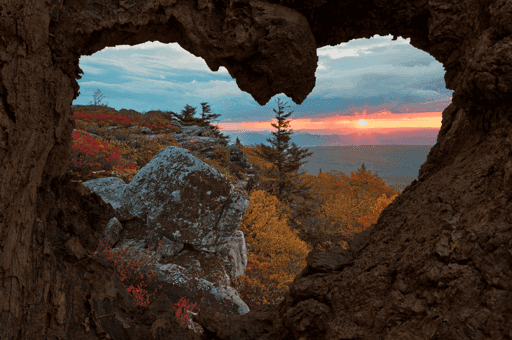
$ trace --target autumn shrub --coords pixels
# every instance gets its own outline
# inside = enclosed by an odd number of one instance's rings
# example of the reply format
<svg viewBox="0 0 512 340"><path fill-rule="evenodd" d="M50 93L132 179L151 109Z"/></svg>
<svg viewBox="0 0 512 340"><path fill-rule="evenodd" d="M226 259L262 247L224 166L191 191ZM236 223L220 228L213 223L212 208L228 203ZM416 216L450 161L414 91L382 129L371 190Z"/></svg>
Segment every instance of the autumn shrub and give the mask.
<svg viewBox="0 0 512 340"><path fill-rule="evenodd" d="M239 145L240 148L244 153L247 157L250 163L252 164L256 171L260 174L268 173L272 171L275 167L274 165L257 156L256 157L255 151L260 150L259 146L247 146Z"/></svg>
<svg viewBox="0 0 512 340"><path fill-rule="evenodd" d="M259 183L253 190L262 190L266 191L269 195L276 195L278 191L278 181L275 179L278 178L277 167L273 164L259 157L254 153L257 151L262 151L258 145L252 146L245 146L239 145L240 149L245 153L249 161L252 165L258 176L260 180Z"/></svg>
<svg viewBox="0 0 512 340"><path fill-rule="evenodd" d="M154 140L150 142L146 140L140 140L139 143L139 147L138 152L131 157L136 161L138 166L143 167L149 163L153 158L161 149L172 145L179 146L179 142L162 140L158 141Z"/></svg>
<svg viewBox="0 0 512 340"><path fill-rule="evenodd" d="M289 219L289 225L291 229L297 233L298 237L312 248L323 249L321 245L326 244L333 238L332 234L326 232L327 228L328 222L318 218L322 202L326 199L326 195L318 195L314 189L315 200L309 201L304 200L298 196L290 205L289 209L294 217ZM246 146L240 145L241 150L244 152L258 175L259 180L252 190L262 190L271 195L275 195L278 190L277 184L275 180L277 168L269 162L257 156L256 152L261 151L259 146ZM315 183L319 186L324 183L315 176L305 173L298 177L299 182Z"/></svg>
<svg viewBox="0 0 512 340"><path fill-rule="evenodd" d="M150 140L143 137L139 139L127 138L133 131L127 126L139 126L133 119L127 118L117 117L117 123L111 121L112 114L99 113L95 115L76 112L72 117L75 121L77 130L85 130L98 136L93 138L100 143L106 143L111 147L115 147L125 163L137 164L135 168L126 168L122 171L110 168L105 168L106 164L101 165L103 169L91 172L87 167L75 168L70 167L69 171L75 179L82 181L109 176L116 176L122 179L128 184L138 171L138 170L147 164L159 150L170 145L180 146L174 138L170 138L165 134L159 139ZM154 123L158 122L158 118L141 125L150 126L155 129ZM82 157L81 153L75 151L73 158L78 159ZM117 126L114 124L120 124L119 129L108 129L109 126ZM105 125L106 120L109 125Z"/></svg>
<svg viewBox="0 0 512 340"><path fill-rule="evenodd" d="M230 163L227 167L228 169L231 173L235 174L238 179L243 179L247 177L245 175L243 171L248 169L244 169L239 165L234 163Z"/></svg>
<svg viewBox="0 0 512 340"><path fill-rule="evenodd" d="M297 236L289 227L287 221L289 214L275 196L271 196L261 189L251 192L249 208L245 213L238 229L244 233L246 242L251 244L251 251L248 260L247 274L236 278L234 285L244 301L253 307L262 303L280 303L293 279L306 265L305 258L311 249L303 242Z"/></svg>
<svg viewBox="0 0 512 340"><path fill-rule="evenodd" d="M228 164L226 163L230 162L230 157L231 159L230 153L228 149L224 147L219 147L221 148L216 148L213 150L214 156L215 159L220 160L218 161L222 164Z"/></svg>
<svg viewBox="0 0 512 340"><path fill-rule="evenodd" d="M345 240L350 239L355 235L375 223L382 210L400 193L387 187L380 177L361 168L356 172L351 172L351 177L337 171L333 171L326 173L321 173L317 176L306 175L307 180L311 182L316 193L318 203L315 208L314 218L308 218L296 223L302 223L309 226L301 230L301 239L308 239L308 243L318 249L327 249L333 246L342 246L346 248L347 244ZM314 228L311 228L311 219L314 219Z"/></svg>
<svg viewBox="0 0 512 340"><path fill-rule="evenodd" d="M386 196L388 195L383 194L377 201L372 209L374 212L375 213L379 213L390 204L393 202L396 197L400 194L396 194L390 197Z"/></svg>
<svg viewBox="0 0 512 340"><path fill-rule="evenodd" d="M322 173L317 176L304 174L300 180L312 183L315 194L314 202L302 202L298 199L288 207L271 194L275 188L272 179L275 166L253 155L254 147L240 146L264 184L259 188L250 191L250 206L238 228L244 232L247 244L251 244L246 275L238 277L234 284L242 297L250 306L281 301L294 277L304 268L306 255L314 247L321 249L339 245L346 247L345 239L352 237L356 233L376 222L380 213L400 193L387 188L381 179L363 169L349 176L336 172ZM125 133L131 124L138 126L154 126L158 121L158 117L143 124L120 118L116 121L98 112L99 125L96 120L83 116L84 120L76 119L76 125L90 132L95 131L99 137L94 137L100 142L109 143L109 147L116 148L118 154L125 164L135 163L137 168L120 170L105 168L106 164L100 164L104 167L93 174L84 168L82 180L93 179L93 175L116 176L128 183L141 167L145 166L162 148L171 145L181 146L173 139L152 140L143 138L131 140L117 140L116 135ZM224 165L230 152L224 148L227 152L220 152L218 158L210 159L197 156L226 176L232 183L238 181L246 169L236 169L232 163L225 167L221 161L224 156ZM309 213L292 220L291 213L309 207ZM118 124L119 129L107 129Z"/></svg>

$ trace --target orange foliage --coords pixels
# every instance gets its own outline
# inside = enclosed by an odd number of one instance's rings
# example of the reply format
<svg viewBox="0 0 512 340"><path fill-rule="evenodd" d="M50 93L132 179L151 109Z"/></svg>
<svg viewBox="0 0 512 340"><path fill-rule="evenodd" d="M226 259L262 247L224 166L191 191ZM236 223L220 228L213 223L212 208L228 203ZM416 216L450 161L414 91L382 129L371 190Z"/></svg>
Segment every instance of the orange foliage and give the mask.
<svg viewBox="0 0 512 340"><path fill-rule="evenodd" d="M319 233L335 238L333 234L341 235L345 237L349 237L356 233L360 232L377 222L378 217L381 211L397 197L400 193L387 187L384 181L377 175L373 175L362 168L359 168L357 173L351 172L351 177L333 170L328 173L321 173L316 177L311 175L310 179L314 184L314 188L318 193L320 200L323 202L319 211L319 218L329 222ZM346 246L345 241L339 241L339 245Z"/></svg>
<svg viewBox="0 0 512 340"><path fill-rule="evenodd" d="M277 167L273 164L260 157L256 156L255 150L261 151L260 146L248 146L238 145L241 149L247 156L249 161L253 166L253 167L260 176L263 183L263 186L268 193L275 194L277 193L277 186L273 184L275 183L278 176L277 171Z"/></svg>
<svg viewBox="0 0 512 340"><path fill-rule="evenodd" d="M372 175L370 171L366 171L360 167L356 173L352 172L350 177L344 174L341 175L344 180L355 190L361 189L375 199L375 200L383 194L390 196L400 193L387 187L384 181L377 175Z"/></svg>
<svg viewBox="0 0 512 340"><path fill-rule="evenodd" d="M377 175L373 175L361 167L358 171L348 176L337 171L333 171L326 173L320 173L316 176L303 174L300 179L311 184L316 198L313 202L307 203L312 212L307 217L299 218L293 224L300 232L301 238L319 249L340 245L346 247L344 239L351 238L354 234L362 231L376 222L381 211L401 193L387 187L384 181Z"/></svg>
<svg viewBox="0 0 512 340"><path fill-rule="evenodd" d="M239 145L240 149L246 154L250 163L259 170L272 171L272 169L276 167L274 165L259 157L255 155L254 149L255 150L260 150L259 146L247 146Z"/></svg>

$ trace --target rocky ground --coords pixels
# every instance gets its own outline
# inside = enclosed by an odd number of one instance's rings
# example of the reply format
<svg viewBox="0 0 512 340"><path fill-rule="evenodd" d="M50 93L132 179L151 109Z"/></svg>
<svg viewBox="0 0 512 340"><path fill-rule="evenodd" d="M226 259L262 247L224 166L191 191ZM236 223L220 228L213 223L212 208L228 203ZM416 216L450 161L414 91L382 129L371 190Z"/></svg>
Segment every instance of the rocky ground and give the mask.
<svg viewBox="0 0 512 340"><path fill-rule="evenodd" d="M182 147L188 150L194 155L206 160L214 158L214 150L223 147L229 149L231 160L230 165L243 172L246 177L232 183L236 189L246 190L248 185L252 186L255 182L259 182L259 177L256 173L253 167L241 150L234 145L229 145L221 139L214 136L208 128L196 126L182 126L176 118L167 112L157 111L151 111L144 113L144 117L153 116L162 117L173 125L179 127L180 133L170 133L167 138L163 134L158 134L145 127L138 133L135 132L129 135L130 140L135 140L152 139L165 137L164 140L176 139ZM134 110L128 110L122 109L118 111L112 108L104 107L99 108L95 106L87 105L72 105L72 111L89 112L103 110L122 115L129 115L139 119L141 113ZM101 135L88 132L87 133L94 137L98 137ZM107 130L114 131L119 127L111 127ZM232 173L233 177L236 178L237 173ZM76 128L72 131L76 132Z"/></svg>

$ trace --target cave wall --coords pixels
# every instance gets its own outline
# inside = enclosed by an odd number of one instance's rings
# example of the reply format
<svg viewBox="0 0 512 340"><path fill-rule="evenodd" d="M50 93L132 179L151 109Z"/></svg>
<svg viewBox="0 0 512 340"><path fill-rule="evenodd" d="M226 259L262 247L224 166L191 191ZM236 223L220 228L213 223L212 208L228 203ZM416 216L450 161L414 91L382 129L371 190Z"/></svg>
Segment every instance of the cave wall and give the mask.
<svg viewBox="0 0 512 340"><path fill-rule="evenodd" d="M377 223L354 239L347 254L310 254L308 266L295 280L284 303L276 310L253 311L244 316L217 318L199 315L207 338L237 339L246 326L246 340L267 334L267 338L386 339L512 339L511 254L512 139L511 130L512 1L467 1L321 0L309 1L197 0L93 1L69 0L1 0L0 5L0 294L0 339L70 338L86 339L107 338L126 339L163 338L165 333L178 331L163 317L133 317L142 311L132 306L112 269L91 255L110 215L109 209L81 187L68 182L65 175L71 152L73 123L70 119L72 100L78 96L79 56L92 54L107 46L140 44L146 41L177 42L190 53L203 58L213 72L223 65L240 86L262 106L277 93L284 93L299 105L314 88L317 62L316 48L380 34L410 38L412 45L434 56L446 68L445 81L448 89L454 90L452 102L445 110L438 138L416 180L382 213ZM339 260L343 264L329 271L318 264L321 257ZM160 301L151 310L169 310L169 302ZM117 314L114 321L99 317L104 314ZM107 283L107 288L93 283L100 277ZM83 324L87 317L91 319L88 330ZM74 209L66 209L75 196ZM196 336L183 333L183 338Z"/></svg>

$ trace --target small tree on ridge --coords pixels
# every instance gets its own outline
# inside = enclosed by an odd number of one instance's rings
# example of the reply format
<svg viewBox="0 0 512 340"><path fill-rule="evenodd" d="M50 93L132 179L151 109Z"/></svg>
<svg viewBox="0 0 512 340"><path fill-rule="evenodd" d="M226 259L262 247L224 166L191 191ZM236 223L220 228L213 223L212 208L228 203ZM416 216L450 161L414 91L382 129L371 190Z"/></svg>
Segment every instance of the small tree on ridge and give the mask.
<svg viewBox="0 0 512 340"><path fill-rule="evenodd" d="M93 105L91 101L90 104L90 105L99 106L107 106L107 104L100 104L100 103L103 98L100 89L97 89L93 96L94 103Z"/></svg>

